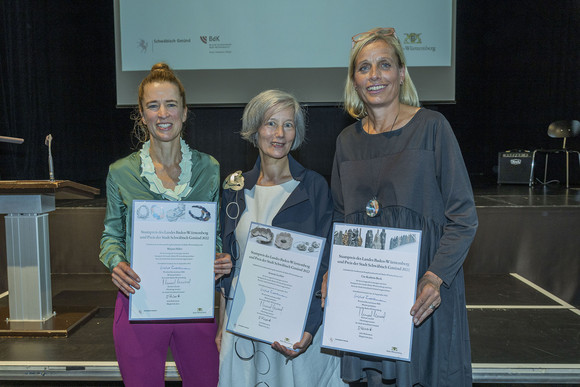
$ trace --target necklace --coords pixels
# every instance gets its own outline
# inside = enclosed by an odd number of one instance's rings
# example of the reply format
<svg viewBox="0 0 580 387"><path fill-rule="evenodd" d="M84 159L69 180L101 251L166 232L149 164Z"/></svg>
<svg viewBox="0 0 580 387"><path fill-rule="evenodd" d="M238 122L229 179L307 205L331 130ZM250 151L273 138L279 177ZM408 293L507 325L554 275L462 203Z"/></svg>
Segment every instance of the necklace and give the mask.
<svg viewBox="0 0 580 387"><path fill-rule="evenodd" d="M374 217L378 215L380 211L380 204L375 196L370 200L368 202L365 209L366 211L367 216L372 217ZM388 132L392 131L398 118L400 111L400 106L399 104L399 108L391 127L388 131ZM376 179L380 179L380 175Z"/></svg>
<svg viewBox="0 0 580 387"><path fill-rule="evenodd" d="M389 130L389 132L392 131L395 125L395 124L397 121L400 111L400 103L399 105L397 115L396 115L391 127Z"/></svg>
<svg viewBox="0 0 580 387"><path fill-rule="evenodd" d="M192 205L190 210L189 211L190 216L195 219L202 221L207 221L211 218L211 214L210 213L207 209L202 206L198 205ZM199 216L195 214L194 215L193 209L198 209L202 212Z"/></svg>
<svg viewBox="0 0 580 387"><path fill-rule="evenodd" d="M371 218L376 217L380 213L381 209L381 205L377 198L379 191L379 185L384 171L387 165L383 163L382 165L372 165L373 169L376 168L379 170L373 171L373 176L376 172L376 180L374 184L374 190L375 194L367 203L365 208L367 216Z"/></svg>
<svg viewBox="0 0 580 387"><path fill-rule="evenodd" d="M400 105L399 103L398 111L392 124L389 130L385 132L389 132L392 131L397 121L398 117L400 113ZM369 127L369 121L367 116L367 127ZM371 128L367 129L367 133L371 134L370 133L370 129ZM376 130L375 131L375 133L378 133Z"/></svg>

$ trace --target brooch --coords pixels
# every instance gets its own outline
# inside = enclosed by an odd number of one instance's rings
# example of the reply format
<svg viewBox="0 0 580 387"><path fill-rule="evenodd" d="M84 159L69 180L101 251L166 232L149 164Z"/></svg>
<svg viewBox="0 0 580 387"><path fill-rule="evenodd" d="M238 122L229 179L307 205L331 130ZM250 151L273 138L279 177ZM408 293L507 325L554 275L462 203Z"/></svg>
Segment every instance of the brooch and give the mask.
<svg viewBox="0 0 580 387"><path fill-rule="evenodd" d="M193 208L189 211L189 215L193 218L202 221L207 221L210 219L211 215L209 211L203 207L199 205L192 205L191 208ZM200 215L196 215L191 211L194 209L198 209L202 211L201 212Z"/></svg>
<svg viewBox="0 0 580 387"><path fill-rule="evenodd" d="M244 178L241 170L239 170L231 174L224 180L223 185L222 184L223 189L231 189L235 191L238 191L244 188Z"/></svg>
<svg viewBox="0 0 580 387"><path fill-rule="evenodd" d="M137 209L136 213L137 217L141 219L146 219L149 215L149 210L146 205L142 205Z"/></svg>

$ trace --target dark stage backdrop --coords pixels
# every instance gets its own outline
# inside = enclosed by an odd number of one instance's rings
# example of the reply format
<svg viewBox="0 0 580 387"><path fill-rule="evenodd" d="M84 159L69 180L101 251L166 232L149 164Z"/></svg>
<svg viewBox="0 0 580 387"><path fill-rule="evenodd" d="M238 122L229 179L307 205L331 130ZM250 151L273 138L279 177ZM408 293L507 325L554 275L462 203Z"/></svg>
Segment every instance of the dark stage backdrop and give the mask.
<svg viewBox="0 0 580 387"><path fill-rule="evenodd" d="M117 109L115 105L113 0L76 1L62 0L1 0L0 8L0 135L25 138L24 145L0 143L0 179L48 179L47 147L43 144L47 134L52 134L55 178L77 181L103 189L108 164L132 151L130 109ZM493 182L493 169L497 162L497 152L515 148L559 147L561 142L547 137L546 130L551 120L580 119L580 38L577 30L580 23L580 2L576 0L549 2L542 0L510 2L482 0L477 2L457 1L457 103L452 105L429 106L444 113L455 130L469 171L473 178L489 176ZM186 139L193 147L213 155L221 162L223 175L238 169L247 170L255 160L256 152L238 137L242 107L195 108L187 128ZM295 156L307 166L328 177L331 169L335 138L342 128L352 122L338 106L309 106L309 142ZM580 150L580 138L569 142L570 146Z"/></svg>

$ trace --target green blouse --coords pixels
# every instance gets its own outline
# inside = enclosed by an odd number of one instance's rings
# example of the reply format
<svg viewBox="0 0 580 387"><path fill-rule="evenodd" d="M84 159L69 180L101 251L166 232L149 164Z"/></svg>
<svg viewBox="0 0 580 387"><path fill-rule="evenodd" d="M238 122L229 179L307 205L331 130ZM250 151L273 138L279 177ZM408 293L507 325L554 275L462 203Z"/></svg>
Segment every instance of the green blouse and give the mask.
<svg viewBox="0 0 580 387"><path fill-rule="evenodd" d="M182 173L176 190L170 191L158 186L149 172L153 164L144 152L148 152L148 142L144 145L143 149L117 161L110 165L106 183L107 187L107 205L103 232L100 245L101 249L99 258L110 271L121 262L131 263L132 200L173 200L219 202L220 173L219 164L212 156L189 148L182 140L182 154L191 158L181 163ZM222 252L222 243L218 227L216 241L216 252ZM183 171L191 172L184 175Z"/></svg>

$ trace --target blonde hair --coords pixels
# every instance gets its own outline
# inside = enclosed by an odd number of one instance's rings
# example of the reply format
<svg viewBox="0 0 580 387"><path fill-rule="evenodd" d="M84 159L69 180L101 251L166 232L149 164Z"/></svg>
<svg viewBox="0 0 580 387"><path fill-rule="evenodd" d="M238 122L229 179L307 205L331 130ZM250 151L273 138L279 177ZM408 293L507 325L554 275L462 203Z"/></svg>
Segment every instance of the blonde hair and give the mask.
<svg viewBox="0 0 580 387"><path fill-rule="evenodd" d="M404 67L405 71L404 79L399 92L399 102L412 106L420 107L418 95L407 68L405 55L399 40L394 32L394 29L375 28L356 36L360 38L354 43L350 53L349 66L344 93L344 108L348 114L357 119L360 119L368 115L364 102L360 98L354 86L354 76L357 57L362 49L369 44L378 41L383 41L393 48L397 59L399 68Z"/></svg>

